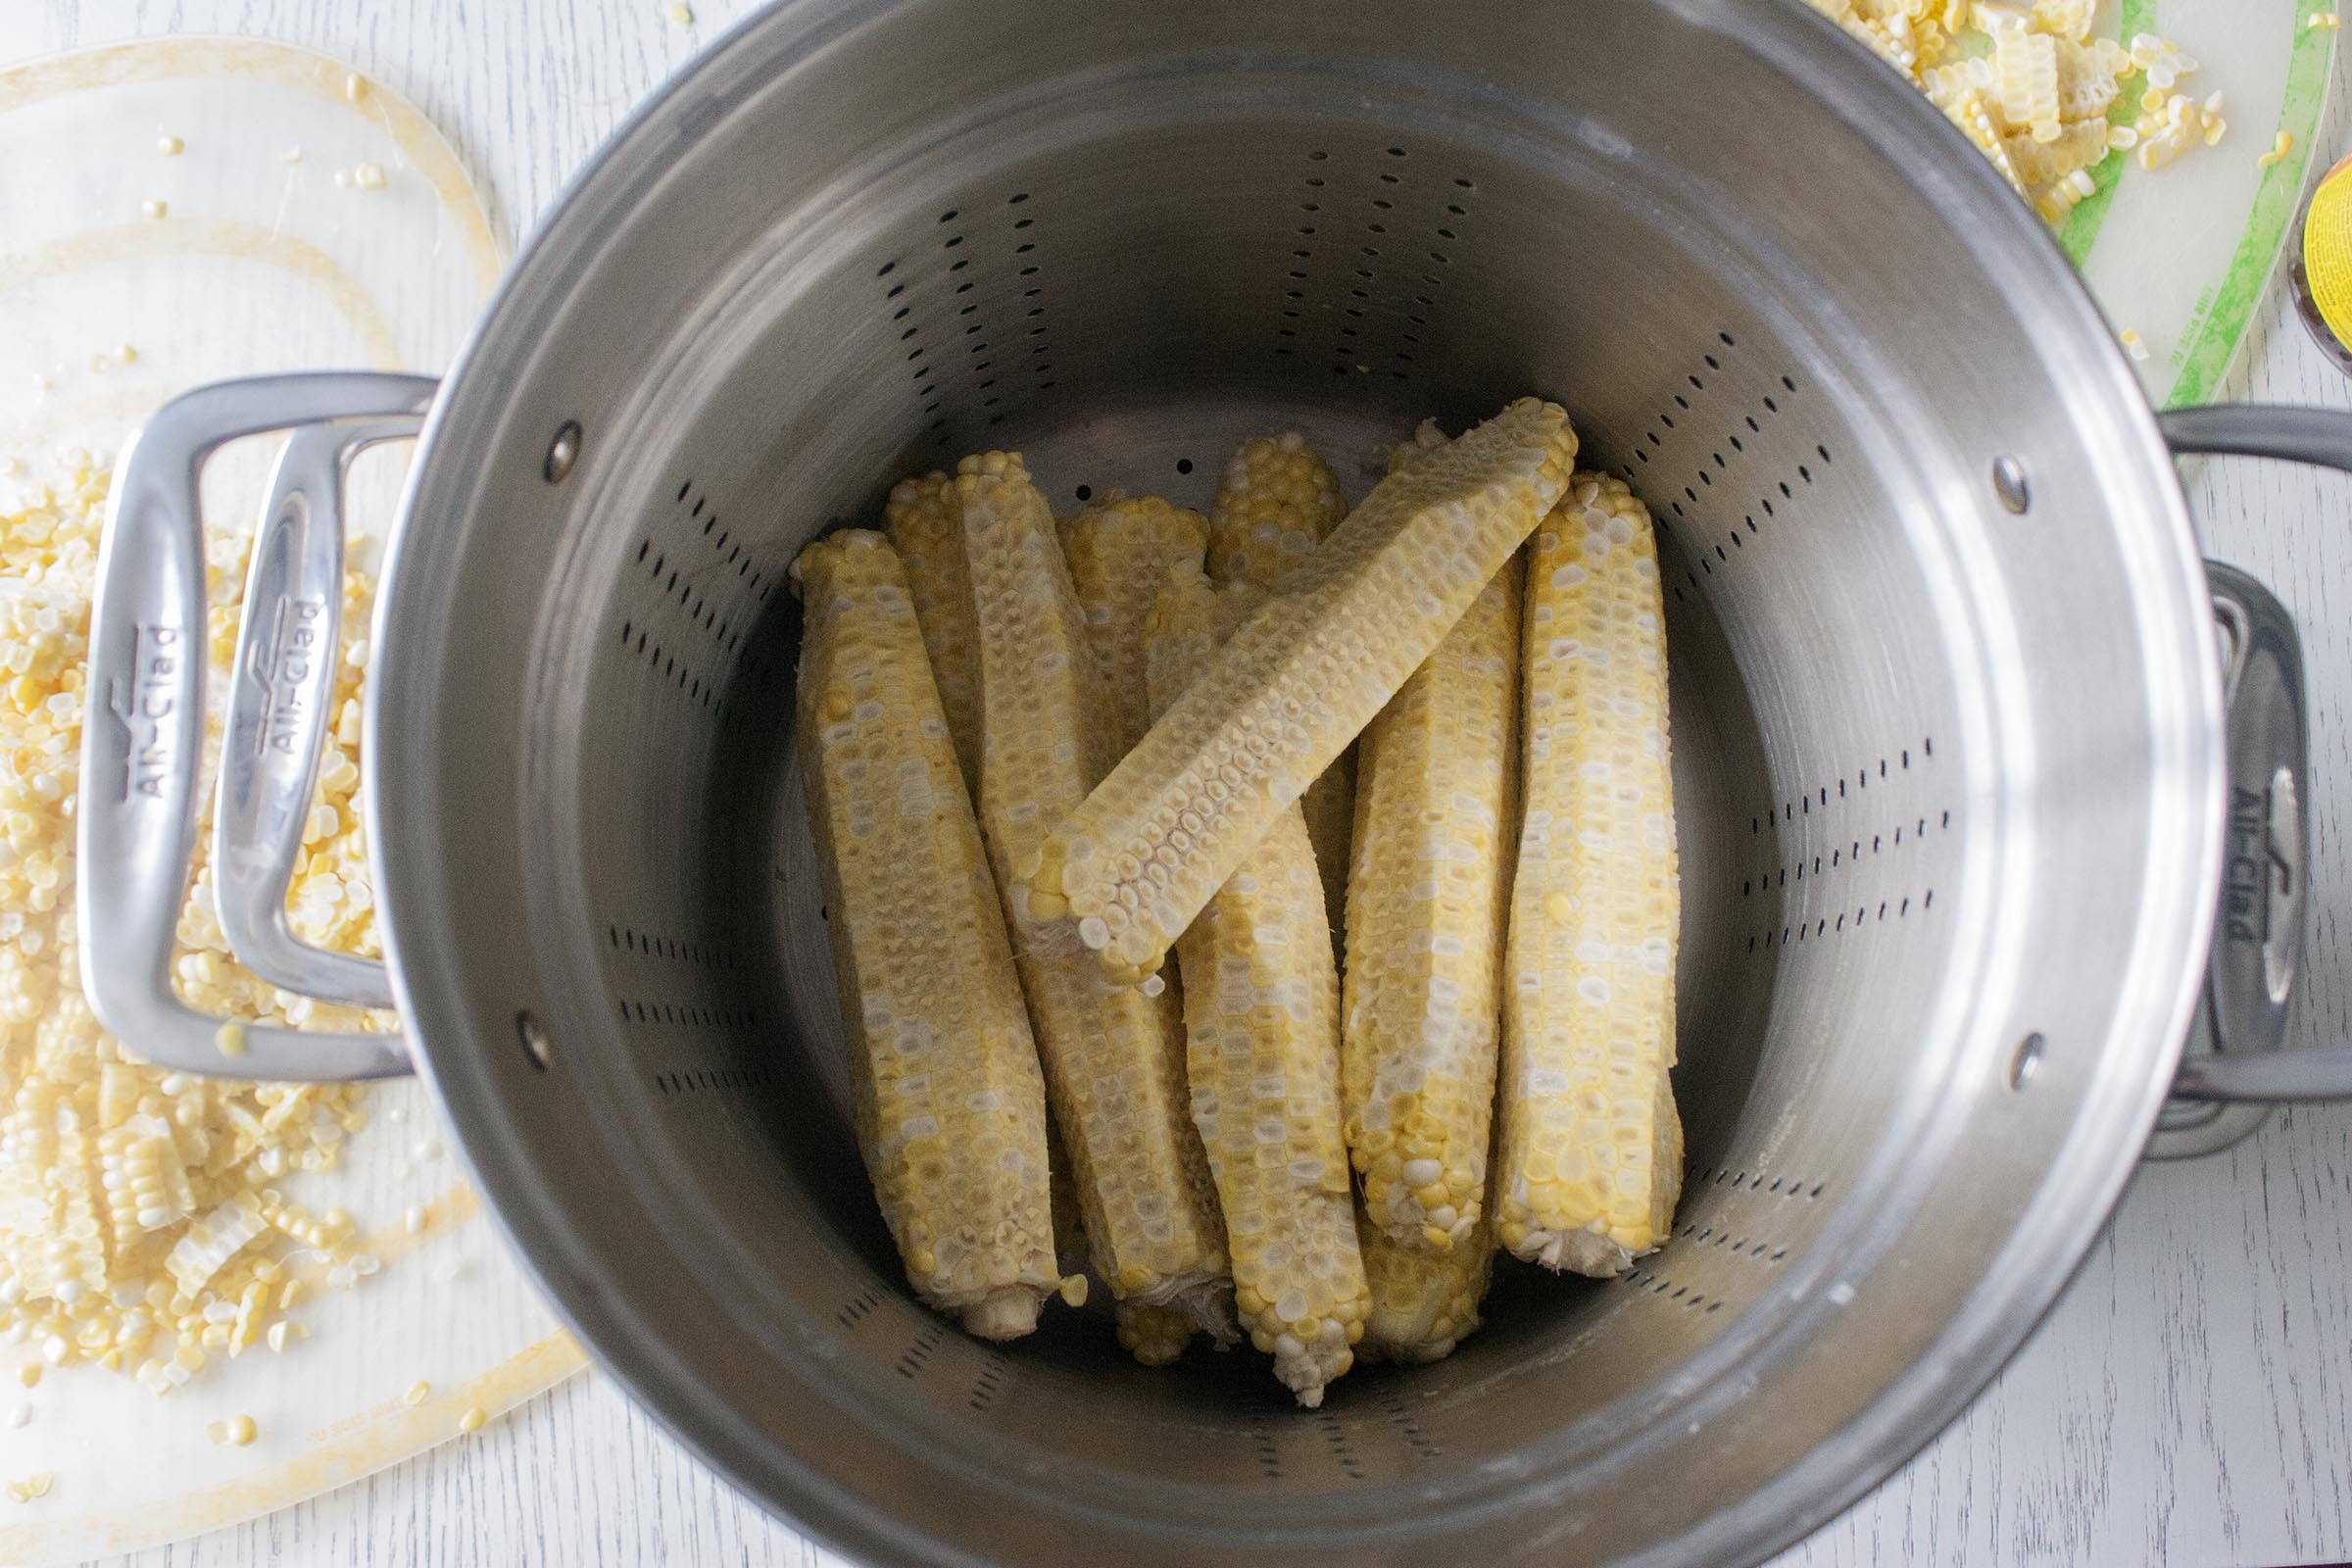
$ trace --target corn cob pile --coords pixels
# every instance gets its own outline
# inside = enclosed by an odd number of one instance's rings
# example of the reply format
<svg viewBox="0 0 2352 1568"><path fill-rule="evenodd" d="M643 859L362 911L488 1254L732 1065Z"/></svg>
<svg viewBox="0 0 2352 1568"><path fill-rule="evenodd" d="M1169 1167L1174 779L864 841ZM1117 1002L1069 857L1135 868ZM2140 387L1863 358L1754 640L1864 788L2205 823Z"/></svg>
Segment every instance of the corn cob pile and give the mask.
<svg viewBox="0 0 2352 1568"><path fill-rule="evenodd" d="M1082 1299L1088 1268L1113 1303L1121 1343L1149 1365L1176 1359L1198 1332L1226 1345L1243 1332L1306 1406L1357 1359L1436 1360L1476 1328L1497 1250L1554 1269L1613 1275L1666 1236L1682 1175L1670 1069L1677 902L1658 569L1647 513L1618 481L1572 471L1578 442L1558 407L1526 398L1456 440L1425 424L1352 512L1326 464L1296 435L1255 438L1239 449L1207 520L1154 498L1111 498L1056 524L1018 456L992 452L894 490L881 534L850 530L810 544L794 574L808 607L799 729L814 829L827 871L864 1156L916 1294L990 1338L1028 1332L1048 1295ZM1334 766L1355 745L1360 773Z"/></svg>

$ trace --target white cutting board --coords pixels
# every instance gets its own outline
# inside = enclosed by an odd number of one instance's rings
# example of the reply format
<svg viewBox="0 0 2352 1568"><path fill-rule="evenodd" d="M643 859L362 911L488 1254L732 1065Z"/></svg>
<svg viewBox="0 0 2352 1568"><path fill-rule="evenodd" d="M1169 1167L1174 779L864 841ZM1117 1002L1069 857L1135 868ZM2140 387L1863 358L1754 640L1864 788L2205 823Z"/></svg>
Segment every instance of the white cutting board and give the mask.
<svg viewBox="0 0 2352 1568"><path fill-rule="evenodd" d="M2329 82L2337 31L2308 26L2308 19L2341 0L2102 0L2096 29L2126 43L2142 31L2169 38L2201 66L2176 90L2222 94L2229 131L2219 146L2194 146L2166 170L2146 172L2131 153L2110 159L2095 174L2099 189L2072 214L2059 234L2117 331L2135 330L2149 351L2136 367L2150 399L2161 409L2212 401L2234 360L2292 224ZM2135 116L2144 81L2133 77L2110 118L2127 122ZM2288 156L2267 169L2256 162L2283 129L2293 140Z"/></svg>
<svg viewBox="0 0 2352 1568"><path fill-rule="evenodd" d="M503 262L483 208L447 144L413 108L320 55L253 40L191 38L101 47L0 71L0 448L23 453L77 446L110 455L142 416L173 393L224 376L302 368L444 369L476 318ZM0 1564L55 1564L163 1542L266 1513L456 1437L459 1414L476 1404L493 1415L583 1364L472 1197L427 1094L411 1080L375 1090L345 1170L288 1196L352 1212L384 1269L299 1311L313 1337L276 1355L260 1346L160 1399L130 1379L86 1366L52 1370L27 1394L12 1376L30 1348L0 1348L0 1404L30 1403L31 1423L0 1430L0 1478L53 1473L49 1494L26 1504L0 1501ZM228 450L206 480L209 524L250 528L274 440ZM355 530L381 539L408 455L397 446L363 461L351 514ZM210 1444L206 1424L237 1413L254 1417L261 1437L243 1449ZM351 174L364 162L384 172L382 188L362 188ZM416 1408L400 1398L419 1379L433 1391ZM412 1205L423 1208L421 1235L403 1224ZM185 144L175 157L158 151L164 136Z"/></svg>

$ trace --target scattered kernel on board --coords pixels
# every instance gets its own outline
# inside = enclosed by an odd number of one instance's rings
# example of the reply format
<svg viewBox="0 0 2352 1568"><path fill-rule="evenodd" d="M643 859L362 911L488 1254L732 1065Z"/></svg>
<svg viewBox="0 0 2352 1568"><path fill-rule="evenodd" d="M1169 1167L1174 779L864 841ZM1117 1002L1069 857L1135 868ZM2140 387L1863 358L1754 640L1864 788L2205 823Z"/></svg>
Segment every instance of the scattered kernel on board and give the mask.
<svg viewBox="0 0 2352 1568"><path fill-rule="evenodd" d="M2218 92L2201 103L2175 89L2201 67L2174 42L2149 32L2134 33L2129 44L2090 35L2096 8L2089 0L1980 0L1972 5L1924 6L1916 0L1807 0L1902 74L1943 112L2049 223L2058 224L2099 187L2089 173L2115 153L2132 153L2146 172L2165 169L2195 144L2217 145L2228 132ZM2135 119L2109 124L2108 112L2132 76L2144 79Z"/></svg>
<svg viewBox="0 0 2352 1568"><path fill-rule="evenodd" d="M356 1230L345 1215L332 1224L284 1200L273 1183L287 1172L332 1173L361 1112L363 1088L251 1083L162 1071L125 1055L81 1000L73 882L73 837L91 599L110 466L87 452L7 459L15 479L0 514L0 1331L38 1353L19 1366L19 1382L32 1388L46 1364L101 1366L165 1396L260 1341L280 1351L306 1330L285 1315L303 1289L287 1260L350 1266ZM380 956L370 901L351 896L368 882L355 736L329 740L320 780L338 819L331 832L306 846L287 918L302 940L361 956ZM181 998L204 1012L273 1023L291 1022L279 994L234 962L216 919L201 831L197 866L179 923L172 978ZM248 542L229 534L207 541L205 564L214 591L207 634L213 660L223 668L233 652ZM316 1026L375 1032L395 1026L390 1015L319 1005ZM365 627L372 585L347 573L342 606L346 636ZM356 701L363 677L342 671L336 701ZM101 358L128 364L127 345Z"/></svg>
<svg viewBox="0 0 2352 1568"><path fill-rule="evenodd" d="M481 1406L469 1406L459 1418L458 1429L463 1433L472 1433L481 1429L487 1420L487 1413Z"/></svg>

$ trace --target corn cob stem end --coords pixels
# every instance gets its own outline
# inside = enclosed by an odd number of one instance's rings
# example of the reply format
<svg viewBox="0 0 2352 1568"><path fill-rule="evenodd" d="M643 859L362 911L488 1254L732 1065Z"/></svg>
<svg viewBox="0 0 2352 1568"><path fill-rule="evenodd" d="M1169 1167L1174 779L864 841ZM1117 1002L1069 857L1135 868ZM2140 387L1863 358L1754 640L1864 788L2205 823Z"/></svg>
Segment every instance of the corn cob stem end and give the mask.
<svg viewBox="0 0 2352 1568"><path fill-rule="evenodd" d="M1596 1278L1611 1278L1629 1269L1634 1253L1598 1229L1557 1231L1532 1227L1510 1248L1515 1256L1556 1272L1570 1272Z"/></svg>
<svg viewBox="0 0 2352 1568"><path fill-rule="evenodd" d="M991 1341L1012 1340L1033 1332L1037 1324L1042 1297L1034 1287L1015 1285L992 1291L975 1303L963 1309L961 1320L965 1331L978 1338Z"/></svg>

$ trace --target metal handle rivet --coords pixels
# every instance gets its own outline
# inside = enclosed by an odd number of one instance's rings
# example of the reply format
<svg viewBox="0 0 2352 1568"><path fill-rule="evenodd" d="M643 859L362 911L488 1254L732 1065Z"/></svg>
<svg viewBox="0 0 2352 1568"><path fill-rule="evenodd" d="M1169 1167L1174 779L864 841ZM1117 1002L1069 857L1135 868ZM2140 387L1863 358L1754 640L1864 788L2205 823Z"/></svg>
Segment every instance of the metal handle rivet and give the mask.
<svg viewBox="0 0 2352 1568"><path fill-rule="evenodd" d="M529 1010L517 1011L515 1019L517 1035L527 1059L539 1070L545 1071L550 1063L550 1044L544 1029Z"/></svg>
<svg viewBox="0 0 2352 1568"><path fill-rule="evenodd" d="M550 484L563 482L574 465L579 453L582 431L578 420L564 422L556 433L543 464L543 476Z"/></svg>
<svg viewBox="0 0 2352 1568"><path fill-rule="evenodd" d="M2015 514L2024 514L2029 509L2031 502L2029 483L2023 466L2014 457L2003 455L1994 460L1991 469L1993 487L2005 509Z"/></svg>
<svg viewBox="0 0 2352 1568"><path fill-rule="evenodd" d="M2014 1090L2023 1090L2034 1075L2045 1052L2045 1038L2039 1031L2028 1034L2015 1050L2008 1070L2008 1084Z"/></svg>

